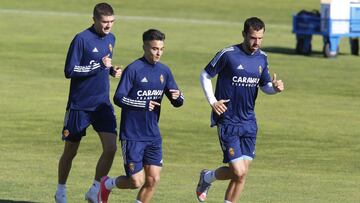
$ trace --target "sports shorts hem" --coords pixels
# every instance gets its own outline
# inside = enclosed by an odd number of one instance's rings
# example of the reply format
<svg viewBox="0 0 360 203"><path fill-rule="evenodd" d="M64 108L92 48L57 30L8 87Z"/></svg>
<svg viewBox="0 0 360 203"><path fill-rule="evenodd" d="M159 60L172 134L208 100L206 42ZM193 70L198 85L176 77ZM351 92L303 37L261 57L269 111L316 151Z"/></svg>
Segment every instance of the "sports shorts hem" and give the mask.
<svg viewBox="0 0 360 203"><path fill-rule="evenodd" d="M241 160L251 160L249 161L253 160L253 158L249 156L245 155L242 156L235 159L230 160L229 163L233 163Z"/></svg>

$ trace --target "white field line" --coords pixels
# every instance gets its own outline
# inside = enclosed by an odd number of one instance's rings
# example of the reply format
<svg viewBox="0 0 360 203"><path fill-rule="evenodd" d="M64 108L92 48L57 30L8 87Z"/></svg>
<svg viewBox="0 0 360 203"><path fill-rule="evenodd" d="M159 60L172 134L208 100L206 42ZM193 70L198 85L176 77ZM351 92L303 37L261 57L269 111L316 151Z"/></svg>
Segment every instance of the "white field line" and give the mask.
<svg viewBox="0 0 360 203"><path fill-rule="evenodd" d="M177 23L190 24L213 25L217 25L234 26L241 27L243 26L243 22L220 21L216 20L211 20L191 19L179 18L161 17L139 16L126 16L116 15L117 18L121 20L136 21L151 21L162 22ZM0 9L0 14L19 14L23 15L46 16L55 16L72 17L76 16L91 17L91 15L79 13L68 12L46 11L33 10L13 9ZM278 28L290 29L290 25L276 24L268 24L267 27Z"/></svg>

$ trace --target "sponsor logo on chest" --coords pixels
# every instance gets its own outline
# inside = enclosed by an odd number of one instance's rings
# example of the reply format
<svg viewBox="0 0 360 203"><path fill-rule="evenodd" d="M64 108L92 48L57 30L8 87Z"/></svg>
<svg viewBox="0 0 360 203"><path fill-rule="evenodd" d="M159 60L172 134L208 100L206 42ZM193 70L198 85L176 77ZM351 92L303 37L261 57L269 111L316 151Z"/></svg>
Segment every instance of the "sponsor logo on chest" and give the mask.
<svg viewBox="0 0 360 203"><path fill-rule="evenodd" d="M138 90L137 93L137 99L140 100L154 100L161 99L163 92L163 90Z"/></svg>
<svg viewBox="0 0 360 203"><path fill-rule="evenodd" d="M163 90L161 86L159 90L159 83L158 85L159 81L162 87L163 86L165 78L164 78L163 74L160 74L159 78L155 80L153 77L148 78L145 76L140 80L141 86L150 88L150 90L139 90L136 92L138 101L139 100L156 100L161 99L163 94Z"/></svg>
<svg viewBox="0 0 360 203"><path fill-rule="evenodd" d="M232 84L233 86L250 87L256 87L258 84L260 79L257 77L246 76L248 72L244 69L246 69L244 65L240 64L236 67L236 70L238 71L235 71L237 75L234 75L232 78ZM261 74L263 69L260 64L257 69L258 73ZM251 68L248 69L251 70ZM240 75L238 74L240 73ZM253 73L252 75L254 75ZM240 72L239 71L240 69Z"/></svg>
<svg viewBox="0 0 360 203"><path fill-rule="evenodd" d="M258 84L260 79L258 78L253 77L237 76L233 76L232 79L232 85L235 86L252 87L256 87Z"/></svg>

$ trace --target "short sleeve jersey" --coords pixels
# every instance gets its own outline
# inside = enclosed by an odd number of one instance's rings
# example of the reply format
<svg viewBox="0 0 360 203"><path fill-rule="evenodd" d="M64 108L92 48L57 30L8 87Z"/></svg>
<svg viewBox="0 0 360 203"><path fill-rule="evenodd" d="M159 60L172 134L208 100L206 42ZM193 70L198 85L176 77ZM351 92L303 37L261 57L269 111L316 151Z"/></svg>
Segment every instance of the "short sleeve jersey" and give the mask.
<svg viewBox="0 0 360 203"><path fill-rule="evenodd" d="M271 79L269 74L267 56L263 51L259 50L250 55L243 50L241 43L224 49L217 53L215 56L205 68L205 71L212 77L218 74L215 92L215 96L217 100L230 100L227 104L227 110L223 115L219 116L213 112L212 114L211 125L223 124L240 125L246 123L256 123L254 108L255 108L255 102L258 92L258 87L266 85Z"/></svg>

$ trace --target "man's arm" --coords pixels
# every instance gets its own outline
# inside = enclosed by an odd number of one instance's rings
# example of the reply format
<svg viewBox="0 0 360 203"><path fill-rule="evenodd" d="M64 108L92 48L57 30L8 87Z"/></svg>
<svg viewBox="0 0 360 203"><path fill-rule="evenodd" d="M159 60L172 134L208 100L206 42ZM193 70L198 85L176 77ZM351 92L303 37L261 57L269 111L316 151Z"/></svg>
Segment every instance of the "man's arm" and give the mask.
<svg viewBox="0 0 360 203"><path fill-rule="evenodd" d="M133 86L133 75L129 69L130 68L126 68L124 71L113 98L114 103L118 106L122 108L141 111L148 111L146 110L152 111L155 107L160 105L159 103L152 101L137 100L129 98L129 93Z"/></svg>
<svg viewBox="0 0 360 203"><path fill-rule="evenodd" d="M229 100L223 100L217 101L217 100L214 94L212 85L211 80L211 76L204 70L203 69L200 75L200 82L206 98L208 102L212 108L213 111L219 115L220 115L226 111L227 109L225 103L229 102Z"/></svg>
<svg viewBox="0 0 360 203"><path fill-rule="evenodd" d="M155 106L160 106L161 104L155 101L150 100L150 101L137 100L131 99L121 94L115 93L113 100L116 105L122 108L125 108L133 110L144 111L152 111L157 107Z"/></svg>
<svg viewBox="0 0 360 203"><path fill-rule="evenodd" d="M270 95L278 93L283 91L284 89L284 85L282 80L277 80L275 72L273 76L272 82L268 82L266 85L262 86L260 86L260 89L265 93Z"/></svg>
<svg viewBox="0 0 360 203"><path fill-rule="evenodd" d="M172 74L170 70L169 69L166 85L165 90L165 94L171 103L174 107L179 107L183 105L185 99L183 94L179 89Z"/></svg>
<svg viewBox="0 0 360 203"><path fill-rule="evenodd" d="M216 99L214 94L211 80L211 76L204 70L202 70L202 72L200 74L200 81L203 91L208 102L211 106L216 102L217 102L217 99Z"/></svg>
<svg viewBox="0 0 360 203"><path fill-rule="evenodd" d="M183 105L184 99L185 99L183 94L180 90L176 89L170 89L164 93L166 94L166 95L171 103L174 107L179 107Z"/></svg>
<svg viewBox="0 0 360 203"><path fill-rule="evenodd" d="M102 57L104 58L100 61L91 60L88 64L84 65L80 65L82 59L84 47L84 43L82 38L78 36L76 36L71 43L68 51L64 69L65 77L67 78L71 78L88 77L96 74L102 70L111 67L111 59L109 55Z"/></svg>
<svg viewBox="0 0 360 203"><path fill-rule="evenodd" d="M122 73L122 67L121 65L119 66L115 65L111 67L109 73L112 77L116 78L120 78Z"/></svg>
<svg viewBox="0 0 360 203"><path fill-rule="evenodd" d="M146 101L130 99L129 97L126 97L126 95L122 94L117 91L114 96L113 100L116 105L122 108L124 108L134 110L140 110L146 111L144 110L150 109L150 102Z"/></svg>

